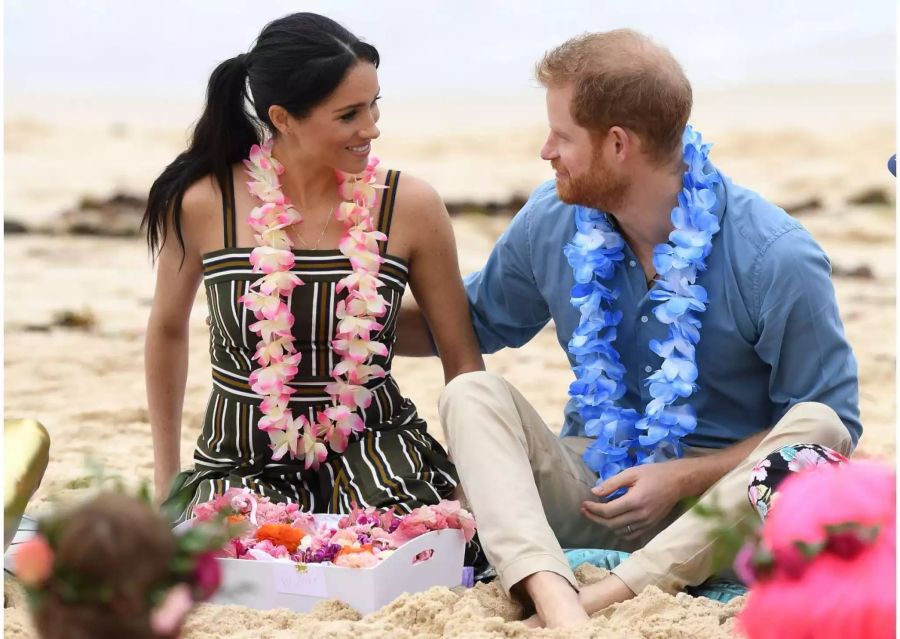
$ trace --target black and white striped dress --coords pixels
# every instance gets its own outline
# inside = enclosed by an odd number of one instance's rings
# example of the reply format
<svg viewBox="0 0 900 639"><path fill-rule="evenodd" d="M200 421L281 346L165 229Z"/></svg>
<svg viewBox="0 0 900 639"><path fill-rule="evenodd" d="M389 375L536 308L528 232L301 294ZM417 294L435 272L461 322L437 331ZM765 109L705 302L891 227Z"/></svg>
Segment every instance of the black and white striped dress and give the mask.
<svg viewBox="0 0 900 639"><path fill-rule="evenodd" d="M459 479L443 448L428 433L412 402L403 396L390 373L397 315L407 282L407 261L387 253L385 244L379 247L385 260L378 278L386 285L379 290L391 306L375 339L388 347L387 356L372 359L388 372L384 379L373 379L367 386L375 393L370 408L359 410L367 429L352 437L347 451L338 455L332 452L318 470L305 470L303 460L272 459L268 435L257 428L262 398L251 391L248 378L255 364L252 359L259 337L247 327L256 320L238 300L260 275L253 273L249 259L252 249L235 247L235 221L233 192L224 198L224 248L203 256L204 280L211 320L210 351L212 366L212 391L194 454L194 469L178 474L165 507L177 522L190 517L194 505L204 502L234 486L245 486L274 501L299 503L306 512L345 513L352 505L385 507L395 506L403 512L450 496ZM335 306L347 293L336 294L336 283L351 272L350 262L337 250L295 250L296 262L293 270L306 284L295 289L288 303L295 318L293 329L294 344L303 355L298 372L291 384L296 390L289 402L294 415L303 414L313 423L317 412L331 404L324 387L333 381L330 372L338 360L330 345L335 333ZM388 171L379 211L378 228L388 236L400 172Z"/></svg>

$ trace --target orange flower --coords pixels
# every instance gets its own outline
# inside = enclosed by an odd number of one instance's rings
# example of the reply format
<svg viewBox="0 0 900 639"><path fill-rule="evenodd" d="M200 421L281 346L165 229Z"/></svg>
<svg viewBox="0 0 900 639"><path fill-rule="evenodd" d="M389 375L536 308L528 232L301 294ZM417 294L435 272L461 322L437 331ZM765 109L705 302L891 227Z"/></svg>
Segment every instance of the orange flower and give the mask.
<svg viewBox="0 0 900 639"><path fill-rule="evenodd" d="M350 554L365 553L371 553L373 549L372 544L364 544L358 547L352 546L343 546L338 552L336 556L341 556Z"/></svg>
<svg viewBox="0 0 900 639"><path fill-rule="evenodd" d="M14 558L15 573L21 583L28 587L37 588L52 576L54 553L44 535L38 534L19 546Z"/></svg>
<svg viewBox="0 0 900 639"><path fill-rule="evenodd" d="M258 528L255 535L258 541L267 540L276 545L282 545L291 553L295 552L301 540L305 536L302 531L287 524L265 524Z"/></svg>
<svg viewBox="0 0 900 639"><path fill-rule="evenodd" d="M227 518L227 522L230 524L238 524L244 522L247 518L243 515L229 515Z"/></svg>

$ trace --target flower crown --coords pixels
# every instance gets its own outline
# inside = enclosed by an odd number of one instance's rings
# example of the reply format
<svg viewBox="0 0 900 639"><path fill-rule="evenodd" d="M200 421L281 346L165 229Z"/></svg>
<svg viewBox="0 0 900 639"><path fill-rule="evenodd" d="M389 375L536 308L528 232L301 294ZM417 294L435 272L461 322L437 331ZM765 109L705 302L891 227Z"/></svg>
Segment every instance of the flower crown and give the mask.
<svg viewBox="0 0 900 639"><path fill-rule="evenodd" d="M165 575L147 592L147 599L151 628L156 635L167 636L175 633L188 613L196 603L208 600L218 589L221 583L221 570L215 558L231 537L241 533L243 525L229 521L222 514L175 536L175 548ZM57 549L66 529L67 517L54 515L40 520L35 536L20 545L14 557L15 576L23 586L34 609L39 607L44 597L51 593L64 603L70 605L89 604L114 606L116 594L112 585L79 573L71 567L60 564L57 560ZM148 491L142 490L136 499L152 510L153 506Z"/></svg>
<svg viewBox="0 0 900 639"><path fill-rule="evenodd" d="M793 580L801 579L811 563L819 556L830 555L849 560L854 559L877 540L881 527L878 525L866 526L856 522L848 522L824 527L825 537L819 542L806 542L799 540L772 549L761 541L747 542L734 559L734 569L739 578L748 586L757 581L766 581L778 578Z"/></svg>

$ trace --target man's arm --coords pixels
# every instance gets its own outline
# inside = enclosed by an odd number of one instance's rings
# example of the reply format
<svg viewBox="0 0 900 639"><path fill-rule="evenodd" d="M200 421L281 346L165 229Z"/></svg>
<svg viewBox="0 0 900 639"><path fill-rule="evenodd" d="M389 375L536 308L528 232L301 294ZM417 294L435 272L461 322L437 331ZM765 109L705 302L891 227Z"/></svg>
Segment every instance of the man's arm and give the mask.
<svg viewBox="0 0 900 639"><path fill-rule="evenodd" d="M798 226L772 241L758 258L754 273L755 308L759 335L755 348L758 356L770 366L769 397L774 408L772 422L777 422L793 406L802 402L817 402L827 405L837 413L848 430L854 447L863 429L859 421L857 367L855 358L844 334L831 279L831 267L825 254L805 229Z"/></svg>

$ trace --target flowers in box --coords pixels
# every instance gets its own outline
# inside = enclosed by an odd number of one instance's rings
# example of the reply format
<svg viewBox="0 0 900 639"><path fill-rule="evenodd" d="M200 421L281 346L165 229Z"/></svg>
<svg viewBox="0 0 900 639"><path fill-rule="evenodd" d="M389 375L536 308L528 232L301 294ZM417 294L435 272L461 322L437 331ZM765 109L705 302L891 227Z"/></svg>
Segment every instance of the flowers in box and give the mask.
<svg viewBox="0 0 900 639"><path fill-rule="evenodd" d="M224 494L194 508L195 520L201 522L224 515L231 521L244 524L241 534L228 542L221 555L229 558L259 560L285 559L301 563L328 563L338 566L357 568L371 567L387 557L405 542L431 531L459 528L468 542L475 536L475 520L457 501L444 501L432 506L422 506L400 516L393 509L355 508L332 525L318 521L313 514L302 512L297 504L274 503L253 493L249 489L231 488Z"/></svg>

